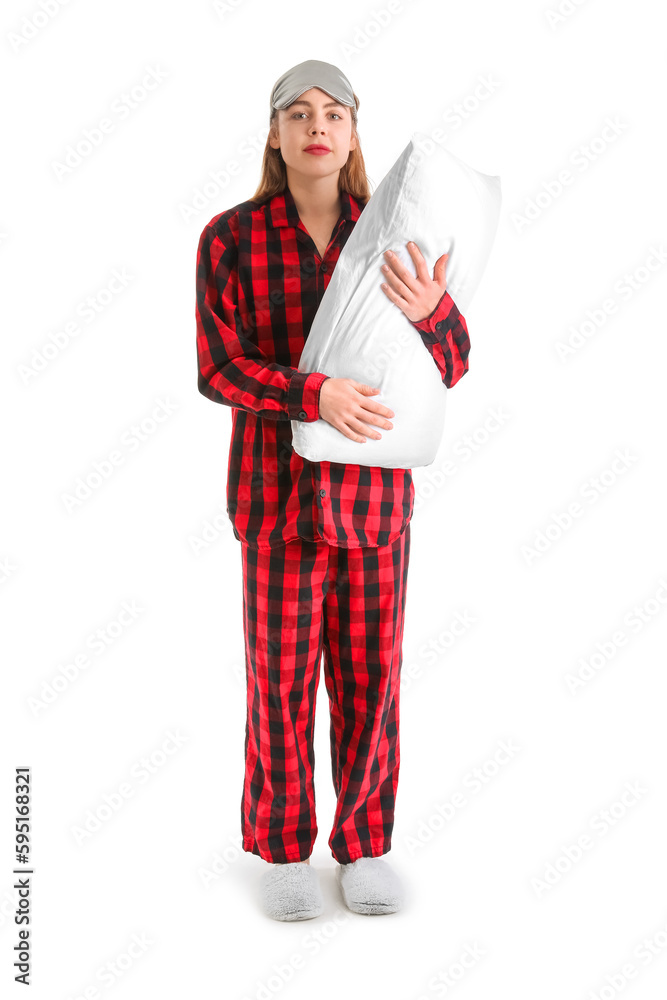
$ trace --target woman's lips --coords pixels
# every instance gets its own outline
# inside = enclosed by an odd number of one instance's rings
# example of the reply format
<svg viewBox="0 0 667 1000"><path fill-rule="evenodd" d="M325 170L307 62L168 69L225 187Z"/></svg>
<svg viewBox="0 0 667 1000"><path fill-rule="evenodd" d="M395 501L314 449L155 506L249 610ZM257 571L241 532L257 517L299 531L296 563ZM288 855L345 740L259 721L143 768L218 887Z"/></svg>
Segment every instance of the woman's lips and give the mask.
<svg viewBox="0 0 667 1000"><path fill-rule="evenodd" d="M324 155L331 151L322 147L312 147L314 148L309 148L304 151L308 153L316 155Z"/></svg>

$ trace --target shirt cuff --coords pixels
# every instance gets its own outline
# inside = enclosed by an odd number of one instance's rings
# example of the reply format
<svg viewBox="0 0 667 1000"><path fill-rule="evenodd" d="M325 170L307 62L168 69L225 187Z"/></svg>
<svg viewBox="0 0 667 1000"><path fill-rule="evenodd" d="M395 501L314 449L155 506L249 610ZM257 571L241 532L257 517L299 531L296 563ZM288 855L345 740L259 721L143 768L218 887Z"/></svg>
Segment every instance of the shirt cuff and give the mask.
<svg viewBox="0 0 667 1000"><path fill-rule="evenodd" d="M305 422L319 420L319 402L321 386L329 376L318 372L309 373L298 371L291 376L288 388L288 414L291 419Z"/></svg>
<svg viewBox="0 0 667 1000"><path fill-rule="evenodd" d="M428 339L437 342L443 338L455 324L461 314L447 289L430 315L419 321L411 321L416 328L424 334L430 335Z"/></svg>

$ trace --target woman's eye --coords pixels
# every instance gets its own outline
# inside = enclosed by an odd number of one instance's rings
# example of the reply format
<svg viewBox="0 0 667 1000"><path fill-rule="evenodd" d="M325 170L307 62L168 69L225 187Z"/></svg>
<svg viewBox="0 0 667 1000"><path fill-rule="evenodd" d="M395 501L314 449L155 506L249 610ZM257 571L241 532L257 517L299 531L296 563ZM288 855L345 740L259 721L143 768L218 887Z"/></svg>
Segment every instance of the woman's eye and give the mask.
<svg viewBox="0 0 667 1000"><path fill-rule="evenodd" d="M307 114L304 112L298 112L296 113L295 113L291 116L292 118ZM332 112L331 114L342 120L342 116L338 113Z"/></svg>

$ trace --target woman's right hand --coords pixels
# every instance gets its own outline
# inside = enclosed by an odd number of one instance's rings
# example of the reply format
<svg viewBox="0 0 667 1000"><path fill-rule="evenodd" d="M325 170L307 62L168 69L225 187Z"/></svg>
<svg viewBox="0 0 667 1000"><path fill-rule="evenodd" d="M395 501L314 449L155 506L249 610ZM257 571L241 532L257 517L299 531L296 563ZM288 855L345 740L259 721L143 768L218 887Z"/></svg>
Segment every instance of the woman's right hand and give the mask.
<svg viewBox="0 0 667 1000"><path fill-rule="evenodd" d="M380 439L381 435L374 431L368 431L362 424L369 424L391 430L394 426L385 418L394 416L393 410L367 397L381 390L361 383L351 378L339 378L329 377L321 384L319 402L319 415L347 437L358 442L366 442L365 433L375 439Z"/></svg>

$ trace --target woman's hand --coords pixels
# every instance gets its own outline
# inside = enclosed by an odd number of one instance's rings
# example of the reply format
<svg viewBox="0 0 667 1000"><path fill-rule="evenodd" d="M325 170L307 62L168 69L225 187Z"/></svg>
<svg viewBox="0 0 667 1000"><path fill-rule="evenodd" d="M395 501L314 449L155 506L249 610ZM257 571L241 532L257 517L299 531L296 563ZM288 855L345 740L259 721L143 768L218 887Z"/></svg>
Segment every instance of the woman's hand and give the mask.
<svg viewBox="0 0 667 1000"><path fill-rule="evenodd" d="M372 438L380 439L381 435L374 431L368 432L361 422L390 429L394 426L385 418L394 416L394 412L382 404L367 398L368 395L379 392L379 388L374 388L350 378L339 378L329 377L321 384L319 402L319 415L347 437L355 441L365 442L367 432Z"/></svg>
<svg viewBox="0 0 667 1000"><path fill-rule="evenodd" d="M446 290L446 267L448 254L444 254L435 262L433 279L429 275L425 259L415 243L409 241L407 245L417 272L416 278L391 250L385 252L386 263L381 267L388 284L381 285L386 295L401 309L410 321L417 322L426 318L433 312Z"/></svg>

